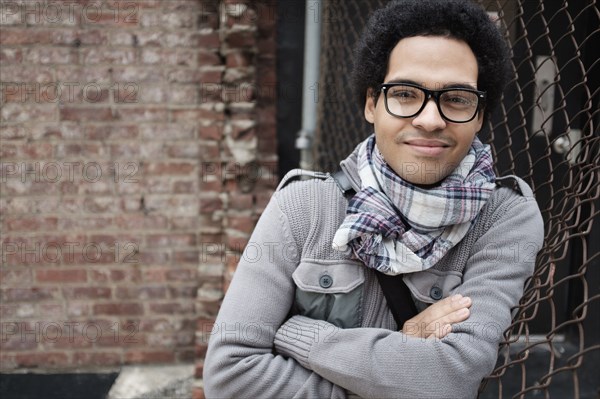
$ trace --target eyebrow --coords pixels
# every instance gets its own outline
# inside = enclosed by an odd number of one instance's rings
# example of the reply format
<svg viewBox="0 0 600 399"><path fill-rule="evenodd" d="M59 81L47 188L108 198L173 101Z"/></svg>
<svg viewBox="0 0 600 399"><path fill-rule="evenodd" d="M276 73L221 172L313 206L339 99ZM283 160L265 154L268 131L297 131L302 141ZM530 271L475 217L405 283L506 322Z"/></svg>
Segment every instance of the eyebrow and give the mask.
<svg viewBox="0 0 600 399"><path fill-rule="evenodd" d="M467 89L478 90L474 85L468 83L462 82L450 82L441 86L437 86L432 90L439 89L456 88L460 89L463 88ZM393 79L384 83L405 83L412 84L426 88L427 88L422 82L418 82L408 79Z"/></svg>

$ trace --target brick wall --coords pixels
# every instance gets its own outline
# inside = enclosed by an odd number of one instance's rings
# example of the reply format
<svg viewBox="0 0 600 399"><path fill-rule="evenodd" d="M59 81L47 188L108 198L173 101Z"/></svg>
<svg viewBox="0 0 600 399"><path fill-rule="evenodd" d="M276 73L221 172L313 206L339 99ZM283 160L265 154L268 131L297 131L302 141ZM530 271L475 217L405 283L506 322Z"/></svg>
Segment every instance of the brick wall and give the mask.
<svg viewBox="0 0 600 399"><path fill-rule="evenodd" d="M275 89L275 12L273 2L180 0L114 1L6 1L0 3L1 120L0 133L1 321L0 370L7 371L23 368L92 368L134 363L167 363L198 360L197 375L201 375L207 325L212 322L243 246L276 184Z"/></svg>

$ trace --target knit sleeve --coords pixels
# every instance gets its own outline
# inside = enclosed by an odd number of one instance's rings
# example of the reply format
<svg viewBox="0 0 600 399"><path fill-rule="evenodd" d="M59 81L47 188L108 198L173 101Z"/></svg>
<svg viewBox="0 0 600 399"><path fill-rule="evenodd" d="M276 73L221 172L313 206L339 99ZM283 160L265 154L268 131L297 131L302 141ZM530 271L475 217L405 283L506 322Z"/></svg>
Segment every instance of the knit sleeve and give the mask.
<svg viewBox="0 0 600 399"><path fill-rule="evenodd" d="M402 333L378 328L337 329L328 323L295 315L278 330L275 342L277 351L293 358L333 383L366 398L392 397L397 398L473 398L482 379L491 372L496 362L498 347L503 332L511 323L511 308L517 304L522 294L525 280L532 274L536 255L541 246L543 237L543 225L538 206L533 198L519 197L496 210L489 220L493 221L473 245L463 276L463 282L455 292L473 298L470 316L466 321L454 325L451 333L443 339L424 339L409 337Z"/></svg>
<svg viewBox="0 0 600 399"><path fill-rule="evenodd" d="M207 398L237 397L242 398L288 398L299 397L346 398L345 390L303 366L295 360L273 353L274 334L286 319L294 298L294 284L291 276L297 263L298 247L291 235L288 219L280 208L275 194L262 215L240 260L219 312L210 337L204 367L204 389Z"/></svg>

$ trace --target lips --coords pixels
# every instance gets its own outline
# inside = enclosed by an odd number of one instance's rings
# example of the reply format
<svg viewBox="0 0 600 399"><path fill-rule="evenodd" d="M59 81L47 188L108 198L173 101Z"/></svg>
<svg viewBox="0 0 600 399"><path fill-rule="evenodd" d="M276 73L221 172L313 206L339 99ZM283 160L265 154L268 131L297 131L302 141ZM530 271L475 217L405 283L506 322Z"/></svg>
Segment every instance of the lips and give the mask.
<svg viewBox="0 0 600 399"><path fill-rule="evenodd" d="M435 139L409 139L404 142L407 146L416 152L423 155L428 156L433 156L433 157L441 155L445 151L450 148L449 144L443 141Z"/></svg>

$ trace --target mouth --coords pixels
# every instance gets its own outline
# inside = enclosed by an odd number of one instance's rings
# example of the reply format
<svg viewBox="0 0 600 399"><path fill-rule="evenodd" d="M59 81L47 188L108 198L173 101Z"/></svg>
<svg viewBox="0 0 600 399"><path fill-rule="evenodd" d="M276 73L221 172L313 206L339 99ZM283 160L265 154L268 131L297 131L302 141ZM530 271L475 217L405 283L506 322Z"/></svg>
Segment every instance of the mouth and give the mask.
<svg viewBox="0 0 600 399"><path fill-rule="evenodd" d="M411 139L404 141L404 144L416 152L426 156L438 156L451 147L449 144L443 141L435 139Z"/></svg>

